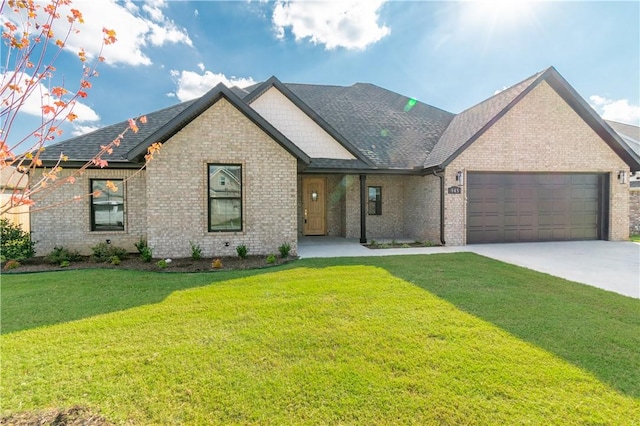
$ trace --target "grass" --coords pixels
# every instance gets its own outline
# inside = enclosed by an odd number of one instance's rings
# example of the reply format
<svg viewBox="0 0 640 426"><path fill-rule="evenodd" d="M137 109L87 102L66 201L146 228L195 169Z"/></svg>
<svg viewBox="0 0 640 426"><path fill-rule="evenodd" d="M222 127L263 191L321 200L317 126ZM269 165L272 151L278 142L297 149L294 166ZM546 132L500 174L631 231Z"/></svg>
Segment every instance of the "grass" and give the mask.
<svg viewBox="0 0 640 426"><path fill-rule="evenodd" d="M636 235L631 235L630 237L630 241L635 242L640 242L640 234L634 234Z"/></svg>
<svg viewBox="0 0 640 426"><path fill-rule="evenodd" d="M640 424L640 319L636 300L465 253L446 255L307 260L265 271L174 275L112 270L2 276L2 385L0 392L3 413L78 405L92 407L113 422L211 424L310 424L340 423L389 424Z"/></svg>

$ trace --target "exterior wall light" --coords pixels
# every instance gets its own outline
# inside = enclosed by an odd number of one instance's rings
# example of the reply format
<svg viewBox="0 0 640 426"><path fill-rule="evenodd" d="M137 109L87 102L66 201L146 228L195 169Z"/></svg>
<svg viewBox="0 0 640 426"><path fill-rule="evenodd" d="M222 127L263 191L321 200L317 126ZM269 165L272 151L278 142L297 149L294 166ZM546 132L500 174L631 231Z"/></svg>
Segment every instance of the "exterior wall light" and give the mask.
<svg viewBox="0 0 640 426"><path fill-rule="evenodd" d="M314 190L311 194L311 197L312 201L317 201L318 199L318 193L315 191Z"/></svg>
<svg viewBox="0 0 640 426"><path fill-rule="evenodd" d="M626 184L627 182L627 172L623 170L618 172L618 180L620 184Z"/></svg>
<svg viewBox="0 0 640 426"><path fill-rule="evenodd" d="M464 184L464 171L458 171L456 174L456 181L459 186L463 186Z"/></svg>

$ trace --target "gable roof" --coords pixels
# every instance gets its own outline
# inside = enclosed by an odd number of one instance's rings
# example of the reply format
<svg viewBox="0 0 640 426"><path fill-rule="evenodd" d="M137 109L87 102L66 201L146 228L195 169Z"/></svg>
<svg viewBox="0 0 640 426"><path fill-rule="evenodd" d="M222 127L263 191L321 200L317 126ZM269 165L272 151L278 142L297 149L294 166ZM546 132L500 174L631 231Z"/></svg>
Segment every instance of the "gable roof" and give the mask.
<svg viewBox="0 0 640 426"><path fill-rule="evenodd" d="M371 167L375 167L375 164L368 159L355 147L313 109L306 103L301 100L295 93L291 91L289 87L278 80L275 76L271 76L268 80L253 87L249 94L244 97L244 101L250 104L272 87L278 90L298 108L302 111L317 124L334 139L338 142L357 159Z"/></svg>
<svg viewBox="0 0 640 426"><path fill-rule="evenodd" d="M230 89L220 83L200 98L186 102L148 114L147 123L139 127L138 133L129 132L118 147L114 147L113 153L106 158L109 162L122 167L137 167L151 144L157 142L164 143L170 138L223 97L274 140L295 157L306 164L310 163L310 158L294 144L246 104ZM96 153L97 147L107 144L116 138L122 131L128 127L128 123L124 121L87 134L70 139L50 146L42 153L41 158L45 164L57 161L62 152L73 161L65 164L72 164L78 162L84 163L90 160Z"/></svg>
<svg viewBox="0 0 640 426"><path fill-rule="evenodd" d="M630 166L632 171L640 170L640 156L631 149L622 139L584 100L563 77L559 74L555 68L551 67L544 71L536 74L476 105L457 115L443 134L437 146L428 157L424 165L425 169L443 169L529 93L543 81L547 82L570 107Z"/></svg>
<svg viewBox="0 0 640 426"><path fill-rule="evenodd" d="M227 87L220 83L200 98L182 103L147 114L147 121L136 134L129 132L108 159L111 164L120 167L138 167L148 147L155 142L165 142L220 99L224 98L280 145L303 163L307 171L326 172L351 170L368 172L425 173L444 168L542 81L546 81L567 103L634 171L640 170L640 155L633 142L640 146L640 129L620 123L606 122L589 106L552 66L551 67L522 81L457 115L371 84L359 83L347 87L305 84L282 83L275 77L247 88ZM320 158L311 158L253 109L250 104L272 86L277 89L324 130L355 156L357 160L336 160ZM66 166L82 165L94 156L97 148L115 139L129 125L125 121L47 147L40 157L47 166L57 161L62 152L71 159Z"/></svg>

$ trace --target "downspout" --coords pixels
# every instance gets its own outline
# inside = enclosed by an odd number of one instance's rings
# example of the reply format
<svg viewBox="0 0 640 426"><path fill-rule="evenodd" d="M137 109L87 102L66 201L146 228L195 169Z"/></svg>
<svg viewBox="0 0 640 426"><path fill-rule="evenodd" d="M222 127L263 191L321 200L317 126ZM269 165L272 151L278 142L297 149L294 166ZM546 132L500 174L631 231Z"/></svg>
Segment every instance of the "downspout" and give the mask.
<svg viewBox="0 0 640 426"><path fill-rule="evenodd" d="M444 177L445 178L444 174L438 174L435 169L432 174L440 179L440 242L442 246L447 245L444 238L445 232L445 183ZM444 173L444 171L441 172Z"/></svg>

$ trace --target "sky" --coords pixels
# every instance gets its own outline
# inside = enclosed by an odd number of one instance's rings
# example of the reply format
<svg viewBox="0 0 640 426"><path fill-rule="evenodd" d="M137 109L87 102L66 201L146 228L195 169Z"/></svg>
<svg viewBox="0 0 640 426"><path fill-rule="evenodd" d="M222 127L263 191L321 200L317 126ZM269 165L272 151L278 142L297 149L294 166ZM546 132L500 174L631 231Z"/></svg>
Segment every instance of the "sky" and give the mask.
<svg viewBox="0 0 640 426"><path fill-rule="evenodd" d="M93 86L73 110L79 118L66 125L58 141L200 96L220 82L243 87L275 76L282 82L348 86L358 82L371 83L455 114L552 65L603 118L640 126L640 1L584 1L401 1L397 0L265 1L73 0L73 6L82 12L85 21L67 42L67 47L54 63L56 70L49 85L78 86L82 64L76 50L84 48L90 60L98 56L104 27L115 30L118 42L103 49L104 62L99 64L99 76L91 81ZM30 132L40 119L40 107L24 108L11 130L10 139ZM3 44L0 57L5 65L8 49ZM12 19L11 14L3 12L0 24ZM11 71L0 67L0 74Z"/></svg>

